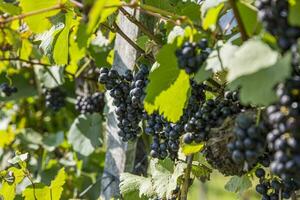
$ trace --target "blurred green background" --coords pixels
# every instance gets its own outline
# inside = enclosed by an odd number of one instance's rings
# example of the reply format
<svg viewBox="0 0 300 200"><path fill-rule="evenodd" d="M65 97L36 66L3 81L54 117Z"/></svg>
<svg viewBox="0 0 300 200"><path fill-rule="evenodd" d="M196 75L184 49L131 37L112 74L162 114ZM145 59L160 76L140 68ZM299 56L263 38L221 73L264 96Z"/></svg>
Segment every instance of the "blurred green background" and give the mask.
<svg viewBox="0 0 300 200"><path fill-rule="evenodd" d="M205 183L201 183L201 182L197 180L190 189L189 195L188 198L190 200L258 200L260 199L259 195L255 192L254 184L253 184L251 189L248 190L241 195L236 194L225 190L224 185L228 182L231 177L224 177L223 175L216 171L214 171L211 175L210 181L208 181Z"/></svg>

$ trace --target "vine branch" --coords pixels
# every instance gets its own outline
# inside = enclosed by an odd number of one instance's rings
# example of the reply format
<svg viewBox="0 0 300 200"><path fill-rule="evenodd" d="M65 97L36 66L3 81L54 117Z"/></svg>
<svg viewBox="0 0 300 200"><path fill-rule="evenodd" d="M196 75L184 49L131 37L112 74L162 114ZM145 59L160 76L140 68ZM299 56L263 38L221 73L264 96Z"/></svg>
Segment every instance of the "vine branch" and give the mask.
<svg viewBox="0 0 300 200"><path fill-rule="evenodd" d="M235 19L236 17L237 22L241 35L242 40L244 41L248 40L248 36L244 25L241 17L236 4L236 0L229 0L229 2L231 6L234 13Z"/></svg>
<svg viewBox="0 0 300 200"><path fill-rule="evenodd" d="M64 6L63 4L59 4L51 7L38 10L37 10L30 12L14 16L4 19L0 18L0 25L3 24L8 23L15 20L19 20L27 17L36 15L48 12L55 10L61 9L65 7Z"/></svg>
<svg viewBox="0 0 300 200"><path fill-rule="evenodd" d="M117 24L118 23L114 22L113 25L115 31L121 36L133 47L138 51L143 54L145 54L145 51L140 47L125 34Z"/></svg>
<svg viewBox="0 0 300 200"><path fill-rule="evenodd" d="M101 24L102 26L106 28L112 32L114 32L118 34L125 40L134 48L139 52L144 55L145 55L145 57L153 62L154 62L154 58L148 54L146 54L146 52L133 41L126 35L116 23L115 21L113 24L113 27L111 27L108 25L104 23Z"/></svg>
<svg viewBox="0 0 300 200"><path fill-rule="evenodd" d="M183 21L187 20L187 17L185 16L181 16L168 11L163 10L149 5L144 4L140 4L138 5L140 9L155 13L159 13L161 15L173 18L177 20Z"/></svg>
<svg viewBox="0 0 300 200"><path fill-rule="evenodd" d="M150 31L139 21L133 16L129 13L123 8L122 7L119 9L124 15L125 16L126 16L128 20L129 20L137 26L138 26L140 30L144 33L157 44L162 45L161 41Z"/></svg>
<svg viewBox="0 0 300 200"><path fill-rule="evenodd" d="M193 158L193 154L188 156L187 156L186 160L187 164L187 167L185 171L184 179L184 183L183 183L181 191L181 195L180 199L183 200L187 200L187 196L190 183L190 177L192 166Z"/></svg>
<svg viewBox="0 0 300 200"><path fill-rule="evenodd" d="M25 63L32 65L38 65L46 67L50 67L53 65L45 63L37 62L32 61L23 59L16 57L14 58L0 58L0 61L17 61ZM82 78L87 80L97 82L97 80L91 77L83 76L82 77ZM67 71L65 71L65 73L73 77L74 78L76 78L76 75L71 73ZM50 74L51 76L51 73Z"/></svg>

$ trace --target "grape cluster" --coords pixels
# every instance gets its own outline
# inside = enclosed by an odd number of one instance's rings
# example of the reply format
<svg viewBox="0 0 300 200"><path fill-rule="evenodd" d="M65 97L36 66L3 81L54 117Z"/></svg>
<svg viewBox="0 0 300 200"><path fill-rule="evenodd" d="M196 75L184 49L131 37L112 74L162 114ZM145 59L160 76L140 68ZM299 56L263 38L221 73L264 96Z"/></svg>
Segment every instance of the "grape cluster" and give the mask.
<svg viewBox="0 0 300 200"><path fill-rule="evenodd" d="M107 90L110 90L109 94L113 99L113 103L116 107L115 114L116 112L118 122L119 134L123 141L128 141L136 138L141 130L139 124L142 119L144 111L143 105L143 101L145 94L144 89L147 84L149 71L147 66L142 65L137 73L133 75L131 71L127 70L124 75L119 75L117 71L113 69L102 68L100 71L99 80L100 83L104 84Z"/></svg>
<svg viewBox="0 0 300 200"><path fill-rule="evenodd" d="M160 115L158 113L154 113L147 117L146 123L147 122L145 130L146 135L151 135L153 139L153 141L151 145L151 150L150 155L154 158L158 158L163 159L167 157L168 155L168 144L166 135L164 133L164 126L165 126L167 122L165 121L164 117Z"/></svg>
<svg viewBox="0 0 300 200"><path fill-rule="evenodd" d="M2 83L0 86L0 88L1 92L6 96L4 97L8 97L12 95L12 94L17 92L18 91L16 87L12 86L10 86L6 83Z"/></svg>
<svg viewBox="0 0 300 200"><path fill-rule="evenodd" d="M289 182L285 182L276 177L268 177L266 171L262 168L258 168L255 172L255 176L259 178L259 182L256 186L256 191L260 194L262 195L262 200L279 200L280 196L285 199L290 199L291 195L295 188L295 187L296 186ZM267 167L269 166L264 166Z"/></svg>
<svg viewBox="0 0 300 200"><path fill-rule="evenodd" d="M88 96L78 96L77 99L76 106L75 106L78 111L82 114L91 113L89 114L96 113L102 113L104 106L104 94L100 92L97 92L93 94Z"/></svg>
<svg viewBox="0 0 300 200"><path fill-rule="evenodd" d="M279 176L284 182L289 182L294 184L297 188L300 188L300 174L298 173L300 169L300 100L300 76L294 75L285 82L278 85L276 92L279 98L279 102L275 105L269 106L267 110L269 120L272 125L272 131L270 131L267 137L268 147L273 151L274 155L270 168L274 174Z"/></svg>
<svg viewBox="0 0 300 200"><path fill-rule="evenodd" d="M269 130L267 126L263 121L256 125L255 119L245 114L239 114L236 119L234 130L233 130L235 138L232 142L227 145L228 149L232 154L232 160L238 164L242 164L246 162L248 166L252 166L257 163L259 157L261 157L266 150L266 137L268 130Z"/></svg>
<svg viewBox="0 0 300 200"><path fill-rule="evenodd" d="M154 113L149 116L148 117L146 121L147 122L145 130L145 133L152 136L153 140L152 144L151 145L151 150L150 155L155 158L164 159L168 156L172 159L173 159L177 158L177 154L179 149L179 139L181 135L181 133L183 129L179 124L176 124L168 122L165 118L157 113Z"/></svg>
<svg viewBox="0 0 300 200"><path fill-rule="evenodd" d="M185 70L187 74L191 74L197 72L209 56L211 50L208 47L208 43L207 39L202 39L201 41L197 43L185 42L181 48L176 51L176 55L178 62L179 68L184 69L186 69Z"/></svg>
<svg viewBox="0 0 300 200"><path fill-rule="evenodd" d="M256 2L256 6L259 10L258 15L263 24L268 32L269 32L276 37L277 37L279 47L284 50L284 51L289 49L293 43L294 45L300 36L300 27L293 26L289 24L288 20L289 10L289 4L288 0L257 0Z"/></svg>
<svg viewBox="0 0 300 200"><path fill-rule="evenodd" d="M191 95L189 99L186 107L181 118L177 123L173 123L169 122L162 116L157 113L154 113L147 118L147 124L145 129L145 133L151 135L153 138L153 142L151 146L151 153L152 157L163 159L168 156L173 160L177 158L178 150L179 150L180 138L184 132L184 126L197 110L201 102L205 100L205 92L204 94L205 86L202 84L198 84L192 80L190 82L192 90L191 91Z"/></svg>
<svg viewBox="0 0 300 200"><path fill-rule="evenodd" d="M208 139L208 135L211 128L217 127L221 125L226 118L232 115L239 113L243 108L238 100L238 95L235 91L234 93L228 92L222 100L218 99L212 100L214 99L208 99L205 103L201 104L193 114L193 115L184 126L184 132L186 133L183 137L184 143L189 144L193 142L199 143Z"/></svg>
<svg viewBox="0 0 300 200"><path fill-rule="evenodd" d="M45 96L45 101L46 107L47 107L55 111L57 111L64 107L66 102L65 101L66 95L64 91L63 91L58 87L53 88L49 88L43 87L43 92Z"/></svg>

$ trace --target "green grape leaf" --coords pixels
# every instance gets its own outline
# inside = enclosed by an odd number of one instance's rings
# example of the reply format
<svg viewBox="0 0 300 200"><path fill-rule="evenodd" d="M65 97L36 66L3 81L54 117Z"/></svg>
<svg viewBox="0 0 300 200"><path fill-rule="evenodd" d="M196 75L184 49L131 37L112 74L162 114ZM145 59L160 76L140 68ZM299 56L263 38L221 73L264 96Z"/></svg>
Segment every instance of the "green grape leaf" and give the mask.
<svg viewBox="0 0 300 200"><path fill-rule="evenodd" d="M51 200L55 199L59 200L61 197L61 196L63 189L63 185L65 184L66 174L64 168L62 168L58 173L54 180L52 181L50 186L46 186L46 185L40 183L34 184L34 188L32 185L28 187L23 191L22 195L24 198L24 200Z"/></svg>
<svg viewBox="0 0 300 200"><path fill-rule="evenodd" d="M54 25L49 30L37 35L35 40L41 42L39 46L42 50L45 55L51 55L52 51L52 44L55 37L62 29L63 31L64 25L63 23L58 23Z"/></svg>
<svg viewBox="0 0 300 200"><path fill-rule="evenodd" d="M193 21L198 22L200 21L201 14L200 11L200 5L197 4L192 2L190 2L186 3L188 2L185 3L181 6L179 8L181 12L180 13L181 15L186 16Z"/></svg>
<svg viewBox="0 0 300 200"><path fill-rule="evenodd" d="M128 173L122 173L120 176L120 191L122 195L124 195L131 194L135 192L138 193L138 197L141 198L146 198L146 197L150 198L150 197L154 196L155 192L153 187L151 178L147 178L140 176L135 175Z"/></svg>
<svg viewBox="0 0 300 200"><path fill-rule="evenodd" d="M241 177L235 176L234 176L226 183L225 188L228 191L241 194L243 192L250 188L252 185L252 184L248 176L246 175L245 175Z"/></svg>
<svg viewBox="0 0 300 200"><path fill-rule="evenodd" d="M152 179L148 178L146 179L140 184L139 191L139 197L145 197L143 196L149 197L153 197L155 194L155 188L154 190Z"/></svg>
<svg viewBox="0 0 300 200"><path fill-rule="evenodd" d="M84 156L87 156L91 154L96 148L101 146L102 142L101 138L102 130L102 118L100 114L89 114L87 115L81 115L76 118L73 123L69 131L68 135L68 139L69 143L73 146L74 151L79 153Z"/></svg>
<svg viewBox="0 0 300 200"><path fill-rule="evenodd" d="M29 40L25 39L23 40L22 41L22 45L20 51L20 58L25 60L29 60L29 58L32 52L33 45Z"/></svg>
<svg viewBox="0 0 300 200"><path fill-rule="evenodd" d="M66 174L64 168L60 169L57 175L53 181L51 181L50 189L51 193L51 199L60 199L60 197L63 191L63 186L65 183L66 178Z"/></svg>
<svg viewBox="0 0 300 200"><path fill-rule="evenodd" d="M64 140L64 135L63 131L60 131L55 134L51 134L45 135L43 136L42 143L44 148L51 152L52 151L61 144Z"/></svg>
<svg viewBox="0 0 300 200"><path fill-rule="evenodd" d="M156 97L163 91L168 89L174 82L178 76L180 71L178 67L177 60L175 53L176 49L176 45L172 44L168 44L168 45L163 46L157 55L157 63L153 65L153 66L149 75L149 80L150 82L147 87L145 101L153 104L155 100Z"/></svg>
<svg viewBox="0 0 300 200"><path fill-rule="evenodd" d="M224 6L224 4L219 4L219 5L215 7L209 8L205 14L202 18L203 19L202 26L204 30L208 30L209 29L214 30L216 28L216 24L218 20L220 12L221 12Z"/></svg>
<svg viewBox="0 0 300 200"><path fill-rule="evenodd" d="M194 79L197 83L201 83L211 77L212 77L213 74L211 70L206 70L206 65L208 64L203 64L205 65L201 67L199 71L195 74Z"/></svg>
<svg viewBox="0 0 300 200"><path fill-rule="evenodd" d="M300 26L300 11L299 13L300 7L300 0L292 0L290 1L289 2L289 6L288 19L290 24L294 26Z"/></svg>
<svg viewBox="0 0 300 200"><path fill-rule="evenodd" d="M267 68L272 65L276 63L278 57L278 53L277 52L272 50L269 46L261 41L255 40L249 40L237 49L230 60L228 68L229 70L227 79L230 82L240 77L245 75L254 73L262 69Z"/></svg>
<svg viewBox="0 0 300 200"><path fill-rule="evenodd" d="M199 164L197 165L193 164L192 167L192 174L196 177L201 180L209 180L210 175L212 172L212 170L206 166L202 165L203 164Z"/></svg>
<svg viewBox="0 0 300 200"><path fill-rule="evenodd" d="M240 88L240 98L242 103L247 104L251 103L258 105L268 105L276 100L276 95L274 90L273 90L276 84L284 80L289 76L291 72L290 61L290 56L291 55L287 54L275 64L268 67L260 70L253 73L242 76L229 83L228 87L233 90Z"/></svg>
<svg viewBox="0 0 300 200"><path fill-rule="evenodd" d="M7 128L3 129L5 130L0 130L0 138L1 136L0 144L0 148L2 148L6 146L6 145L10 145L14 141L16 136L14 132L12 131L7 131ZM9 126L7 125L6 125L7 127ZM3 128L2 126L1 129Z"/></svg>
<svg viewBox="0 0 300 200"><path fill-rule="evenodd" d="M100 23L102 23L106 21L107 17L114 13L118 8L117 5L120 5L120 0L97 0L94 4L90 12L89 13L89 21L86 28L86 33L89 35L93 33L96 29ZM104 8L106 7L110 7L111 8ZM111 7L113 6L115 6L116 7Z"/></svg>
<svg viewBox="0 0 300 200"><path fill-rule="evenodd" d="M200 144L193 143L191 144L184 144L182 147L182 152L186 155L190 155L201 151L204 147L204 143L198 143Z"/></svg>
<svg viewBox="0 0 300 200"><path fill-rule="evenodd" d="M2 0L0 0L0 11L5 12L3 13L8 13L12 15L17 15L21 13L21 8L12 4L13 3L6 3Z"/></svg>
<svg viewBox="0 0 300 200"><path fill-rule="evenodd" d="M9 184L8 182L4 182L3 180L0 190L0 200L2 196L4 200L14 200L16 195L16 184Z"/></svg>
<svg viewBox="0 0 300 200"><path fill-rule="evenodd" d="M50 17L55 15L59 13L60 9L56 9L46 12L42 12L42 13L24 18L24 20L30 28L31 31L38 33L40 33L50 28L51 27L51 23L49 20ZM49 8L53 8L55 6L59 5L60 0L22 0L24 1L20 1L20 6L22 9L22 13L24 14L30 12L36 11Z"/></svg>
<svg viewBox="0 0 300 200"><path fill-rule="evenodd" d="M159 110L160 114L165 116L169 121L174 122L178 121L180 118L182 116L186 101L190 91L190 84L189 77L182 69L177 79L175 81L167 90L163 91L159 95L155 100L154 104L149 104L146 100L145 104L145 108L149 113L153 113L155 110ZM169 98L171 97L177 97L175 98Z"/></svg>
<svg viewBox="0 0 300 200"><path fill-rule="evenodd" d="M16 187L25 177L25 175L23 169L19 169L15 167L11 167L5 172L10 172L12 173L12 177L10 177L12 181L13 182L8 182L5 178L3 179L1 184L2 184L0 188L0 198L1 196L6 200L14 200L16 196Z"/></svg>
<svg viewBox="0 0 300 200"><path fill-rule="evenodd" d="M168 165L161 164L165 162L161 162L153 159L150 163L150 168L153 180L153 185L158 196L158 197L163 198L171 198L172 194L172 191L176 189L177 185L177 181L184 173L185 168L186 170L186 163L177 163L175 167L171 167L174 169L172 171Z"/></svg>
<svg viewBox="0 0 300 200"><path fill-rule="evenodd" d="M246 30L248 36L252 36L255 32L259 32L260 28L261 30L261 25L257 19L258 19L257 14L257 9L249 3L248 3L241 1L237 1L237 7L240 14L241 18Z"/></svg>
<svg viewBox="0 0 300 200"><path fill-rule="evenodd" d="M80 48L78 43L76 39L76 37L77 31L72 31L69 40L69 52L70 60L69 64L66 68L66 71L72 74L76 74L76 73L78 69L78 62L85 56L86 52L86 48L84 47Z"/></svg>
<svg viewBox="0 0 300 200"><path fill-rule="evenodd" d="M139 37L138 36L136 43L137 41L138 46L144 50L146 50L146 46L147 44L150 40L148 36L144 35Z"/></svg>
<svg viewBox="0 0 300 200"><path fill-rule="evenodd" d="M69 41L69 35L72 23L72 19L73 15L71 12L69 12L65 14L65 21L63 30L58 34L54 45L53 46L53 58L56 64L59 65L64 65L68 63L68 59Z"/></svg>
<svg viewBox="0 0 300 200"><path fill-rule="evenodd" d="M50 200L49 196L50 192L50 189L48 187L41 183L37 183L33 185L35 186L34 187L31 185L26 188L22 193L22 195L24 198L24 200Z"/></svg>
<svg viewBox="0 0 300 200"><path fill-rule="evenodd" d="M170 1L166 0L145 0L144 3L151 6L161 9L174 13L176 12L175 9L175 7L171 5Z"/></svg>
<svg viewBox="0 0 300 200"><path fill-rule="evenodd" d="M167 44L160 50L157 56L157 63L153 67L150 73L149 78L150 81L146 89L145 108L149 114L157 110L162 114L169 120L173 122L178 121L182 114L187 98L190 88L189 77L183 70L179 70L177 66L177 60L175 54L176 45L172 44ZM171 97L177 97L175 98L169 98Z"/></svg>
<svg viewBox="0 0 300 200"><path fill-rule="evenodd" d="M201 13L204 14L211 8L216 7L222 4L228 0L210 0L208 1L204 1L201 7Z"/></svg>

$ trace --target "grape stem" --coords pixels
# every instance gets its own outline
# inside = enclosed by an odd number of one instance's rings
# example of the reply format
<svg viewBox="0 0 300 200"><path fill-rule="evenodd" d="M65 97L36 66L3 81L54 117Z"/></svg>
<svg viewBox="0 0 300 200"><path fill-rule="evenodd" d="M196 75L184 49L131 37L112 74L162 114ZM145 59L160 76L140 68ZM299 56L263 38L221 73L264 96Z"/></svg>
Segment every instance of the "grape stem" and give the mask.
<svg viewBox="0 0 300 200"><path fill-rule="evenodd" d="M241 35L242 40L244 41L248 40L248 36L244 25L238 9L237 7L236 0L229 0L229 2L234 13L235 19L236 17L237 22Z"/></svg>
<svg viewBox="0 0 300 200"><path fill-rule="evenodd" d="M256 125L259 125L261 118L262 111L261 108L258 108L257 112L256 121Z"/></svg>
<svg viewBox="0 0 300 200"><path fill-rule="evenodd" d="M183 200L187 200L188 188L189 190L190 182L190 177L192 166L193 158L193 154L190 154L192 155L187 156L186 161L187 163L187 167L185 171L184 180L181 190L181 195L180 199Z"/></svg>

